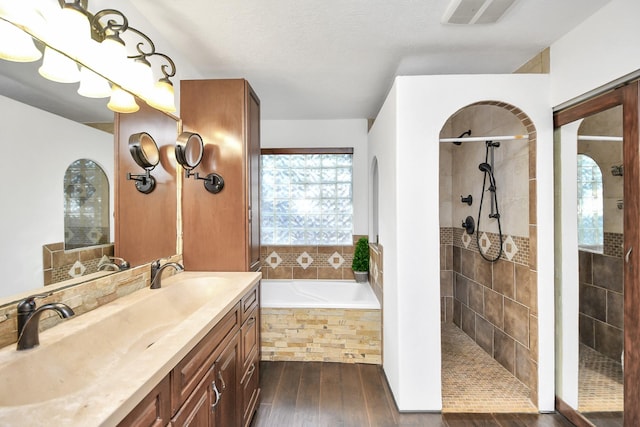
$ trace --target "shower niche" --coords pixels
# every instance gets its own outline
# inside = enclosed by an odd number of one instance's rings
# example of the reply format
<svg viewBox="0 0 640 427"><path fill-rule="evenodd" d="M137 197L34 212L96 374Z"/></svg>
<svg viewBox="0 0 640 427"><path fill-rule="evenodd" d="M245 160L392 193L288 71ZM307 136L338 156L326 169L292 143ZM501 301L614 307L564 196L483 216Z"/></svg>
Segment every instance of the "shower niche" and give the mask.
<svg viewBox="0 0 640 427"><path fill-rule="evenodd" d="M459 410L461 403L454 390L448 390L448 378L469 361L457 360L455 354L470 354L479 348L498 370L496 374L488 373L486 377L469 380L486 383L464 386L496 389L495 375L505 375L513 384L511 396L479 392L489 400L481 405L494 411L537 412L537 280L535 264L536 232L535 222L536 192L535 166L529 159L535 157L536 131L527 114L511 104L491 101L469 105L456 112L446 122L440 131L440 176L441 310L443 353L443 410ZM469 217L475 221L475 233L470 233L463 225ZM472 196L473 204L460 203L461 194ZM461 351L457 346L463 343L474 348ZM471 399L467 411L478 410ZM487 371L482 365L475 370Z"/></svg>

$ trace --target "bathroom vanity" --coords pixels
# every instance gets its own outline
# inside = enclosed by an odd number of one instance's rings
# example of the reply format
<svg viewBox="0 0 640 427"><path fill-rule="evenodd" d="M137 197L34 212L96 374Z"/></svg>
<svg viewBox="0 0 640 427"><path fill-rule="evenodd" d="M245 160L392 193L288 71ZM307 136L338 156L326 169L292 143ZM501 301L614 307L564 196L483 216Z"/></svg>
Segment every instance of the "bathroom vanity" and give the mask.
<svg viewBox="0 0 640 427"><path fill-rule="evenodd" d="M12 425L27 420L29 425L138 426L248 426L257 406L259 395L260 330L259 326L260 274L245 272L230 273L184 272L165 279L161 289L143 289L41 333L39 347L25 351L16 351L14 345L0 349L0 375L5 381L4 391L0 390L0 425Z"/></svg>
<svg viewBox="0 0 640 427"><path fill-rule="evenodd" d="M184 426L188 425L225 427L229 426L248 426L256 409L259 393L258 383L259 375L259 331L258 316L259 286L255 284L216 325L126 417L118 426Z"/></svg>

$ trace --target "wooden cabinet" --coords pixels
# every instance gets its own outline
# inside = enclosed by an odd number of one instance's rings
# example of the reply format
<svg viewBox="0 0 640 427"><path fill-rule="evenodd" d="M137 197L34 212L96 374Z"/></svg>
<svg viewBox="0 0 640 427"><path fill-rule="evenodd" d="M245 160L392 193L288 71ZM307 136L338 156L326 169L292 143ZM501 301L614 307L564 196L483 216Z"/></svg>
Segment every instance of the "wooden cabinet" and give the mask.
<svg viewBox="0 0 640 427"><path fill-rule="evenodd" d="M170 407L170 379L168 375L138 404L136 408L127 415L124 420L118 424L122 427L161 427L167 425L170 419L171 410Z"/></svg>
<svg viewBox="0 0 640 427"><path fill-rule="evenodd" d="M234 306L213 328L172 370L158 386L121 422L118 426L160 427L168 425L172 427L244 427L249 426L258 404L259 390L259 288L259 283L243 296Z"/></svg>
<svg viewBox="0 0 640 427"><path fill-rule="evenodd" d="M249 291L241 301L242 318L243 320L240 333L241 339L241 357L242 375L240 381L242 407L242 426L248 427L257 408L260 393L259 384L260 337L259 285L251 291Z"/></svg>
<svg viewBox="0 0 640 427"><path fill-rule="evenodd" d="M239 386L237 377L240 367L238 362L240 353L240 344L239 335L237 332L232 341L227 346L216 361L214 385L218 391L217 396L213 396L212 409L214 420L213 425L217 427L238 426L240 421Z"/></svg>
<svg viewBox="0 0 640 427"><path fill-rule="evenodd" d="M181 117L184 131L196 132L202 136L205 147L201 164L196 170L202 177L214 171L224 178L224 188L219 194L212 194L206 191L201 180L185 179L183 187L183 258L186 269L192 271L258 271L260 267L260 217L259 213L260 147L260 100L246 80L242 79L224 80L181 80Z"/></svg>

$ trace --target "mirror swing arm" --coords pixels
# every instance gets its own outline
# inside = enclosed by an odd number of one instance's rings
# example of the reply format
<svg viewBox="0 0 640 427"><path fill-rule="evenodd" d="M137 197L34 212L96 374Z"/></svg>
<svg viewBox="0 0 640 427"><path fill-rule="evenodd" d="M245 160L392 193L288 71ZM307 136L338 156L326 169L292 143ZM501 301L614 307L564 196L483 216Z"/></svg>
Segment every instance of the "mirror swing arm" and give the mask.
<svg viewBox="0 0 640 427"><path fill-rule="evenodd" d="M203 180L205 189L211 193L216 194L222 191L224 187L224 180L221 175L214 172L210 173L205 177L201 177L198 172L192 172L201 162L204 152L204 144L200 134L189 132L182 132L178 137L176 142L175 151L176 160L185 170L185 179L192 177L197 180Z"/></svg>

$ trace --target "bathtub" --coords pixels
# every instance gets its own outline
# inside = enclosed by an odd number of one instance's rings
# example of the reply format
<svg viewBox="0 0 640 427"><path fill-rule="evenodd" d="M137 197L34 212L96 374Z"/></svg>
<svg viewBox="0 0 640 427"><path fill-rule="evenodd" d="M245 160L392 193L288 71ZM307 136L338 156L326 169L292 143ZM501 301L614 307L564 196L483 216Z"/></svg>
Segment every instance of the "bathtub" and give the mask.
<svg viewBox="0 0 640 427"><path fill-rule="evenodd" d="M278 308L325 308L380 309L380 305L369 283L357 283L353 281L290 280L262 280L261 292L261 307Z"/></svg>
<svg viewBox="0 0 640 427"><path fill-rule="evenodd" d="M262 360L271 361L312 361L381 364L381 315L380 304L368 283L358 283L350 281L284 280L261 280L261 338Z"/></svg>

